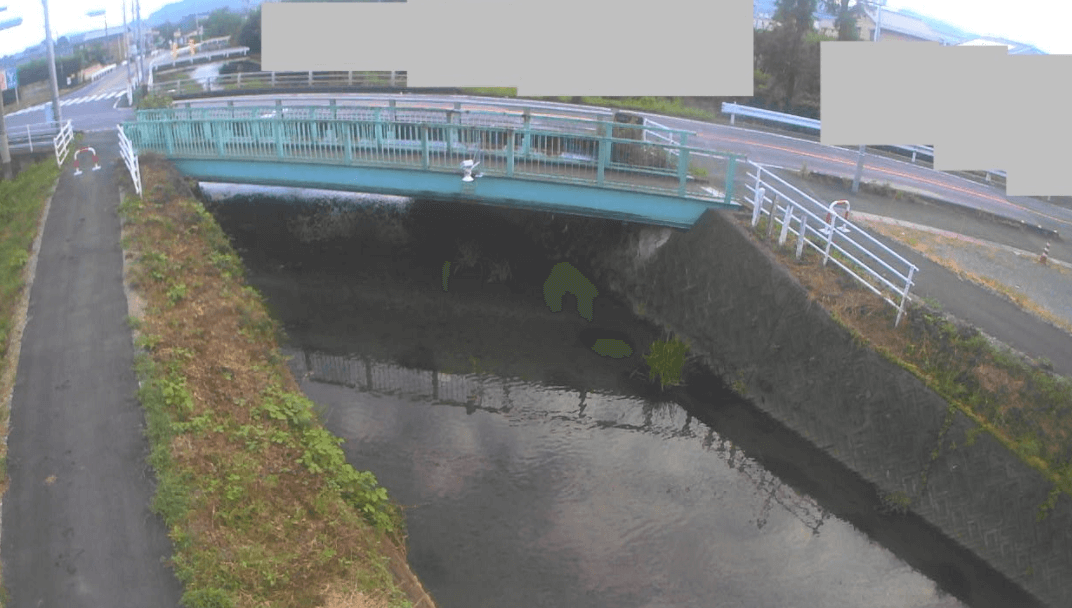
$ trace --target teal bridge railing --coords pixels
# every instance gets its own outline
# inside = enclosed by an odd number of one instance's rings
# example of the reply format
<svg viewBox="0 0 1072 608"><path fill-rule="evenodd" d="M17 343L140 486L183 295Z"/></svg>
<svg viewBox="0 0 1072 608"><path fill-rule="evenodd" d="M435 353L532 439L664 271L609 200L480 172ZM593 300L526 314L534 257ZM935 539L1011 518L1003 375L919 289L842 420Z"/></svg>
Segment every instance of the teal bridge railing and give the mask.
<svg viewBox="0 0 1072 608"><path fill-rule="evenodd" d="M586 212L677 226L689 227L706 208L738 208L733 201L735 176L740 156L687 146L689 132L606 120L552 116L513 111L468 111L430 107L354 106L277 106L231 106L143 110L121 127L138 153L153 151L170 157L184 173L207 180L336 188L404 194L458 195L473 200L496 200ZM689 155L699 152L707 166L718 165L715 171L696 169ZM664 141L644 141L644 131L670 131ZM464 162L477 162L472 181L462 180Z"/></svg>

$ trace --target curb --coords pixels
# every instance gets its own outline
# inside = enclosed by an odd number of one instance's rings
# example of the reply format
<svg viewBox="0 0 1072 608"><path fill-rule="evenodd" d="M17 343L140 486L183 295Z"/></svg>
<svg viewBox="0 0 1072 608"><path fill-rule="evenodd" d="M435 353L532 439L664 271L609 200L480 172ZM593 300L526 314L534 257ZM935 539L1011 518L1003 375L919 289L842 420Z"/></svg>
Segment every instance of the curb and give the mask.
<svg viewBox="0 0 1072 608"><path fill-rule="evenodd" d="M1064 240L1058 231L1038 225L992 212L982 210L966 205L956 203L914 190L908 190L897 188L891 189L915 197L923 203L970 213L982 219L1025 230L1029 230L1046 237L1056 240ZM810 174L825 178L837 180L844 178L814 171ZM876 182L864 182L860 185L876 186Z"/></svg>

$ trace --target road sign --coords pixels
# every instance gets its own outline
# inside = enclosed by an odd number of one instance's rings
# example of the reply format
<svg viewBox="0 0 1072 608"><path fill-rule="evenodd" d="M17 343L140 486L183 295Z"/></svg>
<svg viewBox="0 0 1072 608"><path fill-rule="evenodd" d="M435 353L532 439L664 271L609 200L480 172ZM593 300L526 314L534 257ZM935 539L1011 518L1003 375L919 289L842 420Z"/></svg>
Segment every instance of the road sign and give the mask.
<svg viewBox="0 0 1072 608"><path fill-rule="evenodd" d="M18 87L17 68L7 68L0 77L0 90L4 90L13 89Z"/></svg>

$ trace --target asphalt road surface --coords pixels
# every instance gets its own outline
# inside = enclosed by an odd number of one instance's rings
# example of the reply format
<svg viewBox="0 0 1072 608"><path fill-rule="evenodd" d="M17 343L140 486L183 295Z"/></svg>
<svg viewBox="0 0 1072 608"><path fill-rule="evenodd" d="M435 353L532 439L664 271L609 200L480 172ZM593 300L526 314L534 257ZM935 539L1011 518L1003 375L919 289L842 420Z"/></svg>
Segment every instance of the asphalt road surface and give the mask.
<svg viewBox="0 0 1072 608"><path fill-rule="evenodd" d="M127 305L123 289L117 188L112 168L119 151L114 134L99 133L85 138L100 154L101 169L75 176L69 168L61 176L44 229L12 402L8 449L9 488L4 498L0 549L4 582L10 595L7 607L136 608L178 606L182 587L165 561L172 549L162 520L148 509L155 484L147 461L149 446L143 434L145 418L136 394L131 333L126 321Z"/></svg>

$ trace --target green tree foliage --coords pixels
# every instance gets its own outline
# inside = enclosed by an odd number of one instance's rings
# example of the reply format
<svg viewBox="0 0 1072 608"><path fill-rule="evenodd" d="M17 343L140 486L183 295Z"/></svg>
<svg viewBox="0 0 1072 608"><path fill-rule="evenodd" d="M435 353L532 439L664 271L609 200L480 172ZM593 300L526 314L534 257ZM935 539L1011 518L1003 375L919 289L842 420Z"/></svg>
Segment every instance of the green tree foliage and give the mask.
<svg viewBox="0 0 1072 608"><path fill-rule="evenodd" d="M239 45L249 47L251 54L260 54L261 50L261 10L259 6L257 9L251 12L246 20L242 25L237 36L237 41Z"/></svg>
<svg viewBox="0 0 1072 608"><path fill-rule="evenodd" d="M206 39L226 36L236 38L244 20L242 16L236 13L231 12L228 8L221 8L212 12L206 20L202 22L204 29L204 36Z"/></svg>
<svg viewBox="0 0 1072 608"><path fill-rule="evenodd" d="M748 104L817 118L819 114L819 63L820 41L828 39L818 34L814 28L814 15L818 0L779 0L774 17L775 27L771 30L758 30L754 32L754 94L752 99L742 101Z"/></svg>
<svg viewBox="0 0 1072 608"><path fill-rule="evenodd" d="M61 57L56 57L56 73L60 86L64 86L66 82L66 75L75 73L88 66L98 62L105 58L102 53L92 53L88 51L82 51L72 55ZM30 61L18 67L18 79L20 87L47 80L50 76L47 59L42 58Z"/></svg>
<svg viewBox="0 0 1072 608"><path fill-rule="evenodd" d="M858 0L822 0L824 9L836 17L835 24L837 28L839 41L859 41L859 31L857 25L857 19L863 11L863 4Z"/></svg>

